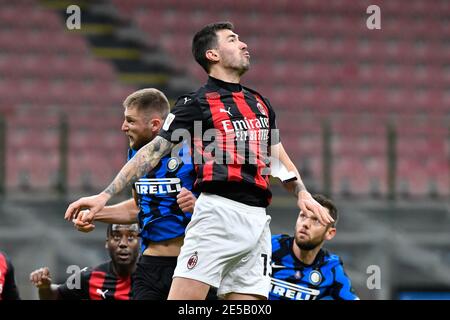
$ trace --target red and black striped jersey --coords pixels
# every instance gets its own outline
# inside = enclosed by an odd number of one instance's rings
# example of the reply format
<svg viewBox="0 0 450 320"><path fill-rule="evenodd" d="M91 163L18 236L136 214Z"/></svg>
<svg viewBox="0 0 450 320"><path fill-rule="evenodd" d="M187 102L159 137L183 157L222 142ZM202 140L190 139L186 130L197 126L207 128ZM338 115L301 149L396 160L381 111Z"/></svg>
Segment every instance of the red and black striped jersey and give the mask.
<svg viewBox="0 0 450 320"><path fill-rule="evenodd" d="M217 194L252 206L267 207L271 199L271 193L269 187L270 146L279 143L279 137L275 119L275 114L268 100L255 91L234 83L229 83L210 77L208 82L197 91L179 98L175 106L167 118L159 135L168 140L176 143L188 138L192 141L193 157L197 175L195 186L197 191Z"/></svg>
<svg viewBox="0 0 450 320"><path fill-rule="evenodd" d="M131 296L131 276L121 278L115 275L113 271L112 261L101 264L94 268L86 268L80 271L79 275L80 279L78 286L76 281L69 281L58 287L58 291L62 299L67 300L130 300Z"/></svg>
<svg viewBox="0 0 450 320"><path fill-rule="evenodd" d="M18 300L20 299L17 287L15 281L14 273L14 269L12 264L8 257L2 252L0 252L0 300Z"/></svg>

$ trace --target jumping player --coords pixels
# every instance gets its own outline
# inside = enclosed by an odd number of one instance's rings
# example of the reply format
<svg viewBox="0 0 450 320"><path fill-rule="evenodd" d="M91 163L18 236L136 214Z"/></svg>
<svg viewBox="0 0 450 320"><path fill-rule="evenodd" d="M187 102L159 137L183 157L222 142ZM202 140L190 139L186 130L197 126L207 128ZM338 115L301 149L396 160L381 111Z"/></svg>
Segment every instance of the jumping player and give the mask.
<svg viewBox="0 0 450 320"><path fill-rule="evenodd" d="M244 87L240 83L241 76L250 68L250 56L246 44L240 41L231 23L215 23L205 27L193 37L193 55L209 76L208 82L196 92L180 97L171 113L167 118L158 137L142 148L123 168L108 188L98 195L81 199L69 205L64 218L70 219L85 207L91 210L85 219L90 222L111 197L121 191L127 184L135 182L146 173L156 167L163 156L169 153L176 143L189 136L194 147L194 161L197 173L196 187L201 193L195 205L193 217L186 230L186 237L178 259L169 299L204 299L210 287L217 287L219 295L229 299L266 299L270 288L270 263L271 243L269 225L270 218L264 209L270 204L271 194L269 187L269 155L277 157L288 170L295 173L296 179L283 185L297 197L299 207L305 212L317 216L325 225L334 221L311 196L304 185L296 168L286 153L278 137L274 111L267 99L254 90Z"/></svg>

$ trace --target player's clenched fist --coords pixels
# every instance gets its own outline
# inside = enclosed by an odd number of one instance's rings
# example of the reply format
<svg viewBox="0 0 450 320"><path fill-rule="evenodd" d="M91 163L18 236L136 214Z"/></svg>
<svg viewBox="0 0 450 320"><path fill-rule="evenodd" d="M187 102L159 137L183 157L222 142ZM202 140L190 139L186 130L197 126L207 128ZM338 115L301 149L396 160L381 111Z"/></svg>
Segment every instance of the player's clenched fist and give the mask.
<svg viewBox="0 0 450 320"><path fill-rule="evenodd" d="M34 271L30 274L30 280L37 288L41 289L48 288L51 286L52 282L50 272L48 268L49 267L43 267Z"/></svg>
<svg viewBox="0 0 450 320"><path fill-rule="evenodd" d="M85 216L89 214L89 210L82 210L84 211L80 211L80 212L76 218L71 221L74 223L74 226L78 231L87 233L92 231L95 229L95 225L93 223L89 222L85 222L83 221L87 218Z"/></svg>
<svg viewBox="0 0 450 320"><path fill-rule="evenodd" d="M194 208L195 203L197 199L192 192L183 187L180 192L177 196L177 202L180 208L183 212L188 212L192 213Z"/></svg>

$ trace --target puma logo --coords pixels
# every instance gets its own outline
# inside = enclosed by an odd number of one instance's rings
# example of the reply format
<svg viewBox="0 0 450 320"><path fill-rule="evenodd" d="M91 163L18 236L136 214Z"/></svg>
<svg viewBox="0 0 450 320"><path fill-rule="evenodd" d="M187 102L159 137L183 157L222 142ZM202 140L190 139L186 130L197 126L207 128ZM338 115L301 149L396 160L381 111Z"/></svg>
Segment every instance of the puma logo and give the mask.
<svg viewBox="0 0 450 320"><path fill-rule="evenodd" d="M231 112L230 111L231 107L227 107L229 108L226 110L224 108L220 108L219 111L222 113L226 113L230 116L233 116Z"/></svg>
<svg viewBox="0 0 450 320"><path fill-rule="evenodd" d="M106 294L109 290L102 291L101 289L97 289L96 292L97 293L104 299L106 299Z"/></svg>

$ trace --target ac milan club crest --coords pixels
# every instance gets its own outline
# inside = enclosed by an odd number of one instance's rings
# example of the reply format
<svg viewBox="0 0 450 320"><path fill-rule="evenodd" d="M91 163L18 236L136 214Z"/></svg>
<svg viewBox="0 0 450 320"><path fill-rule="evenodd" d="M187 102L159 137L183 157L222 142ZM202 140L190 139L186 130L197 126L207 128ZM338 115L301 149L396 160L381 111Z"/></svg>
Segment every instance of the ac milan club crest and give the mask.
<svg viewBox="0 0 450 320"><path fill-rule="evenodd" d="M189 269L193 269L196 265L198 261L198 257L197 250L189 259L187 263L187 268Z"/></svg>
<svg viewBox="0 0 450 320"><path fill-rule="evenodd" d="M267 116L266 111L262 105L260 105L262 104L258 102L257 105L257 107L262 114L266 116Z"/></svg>

